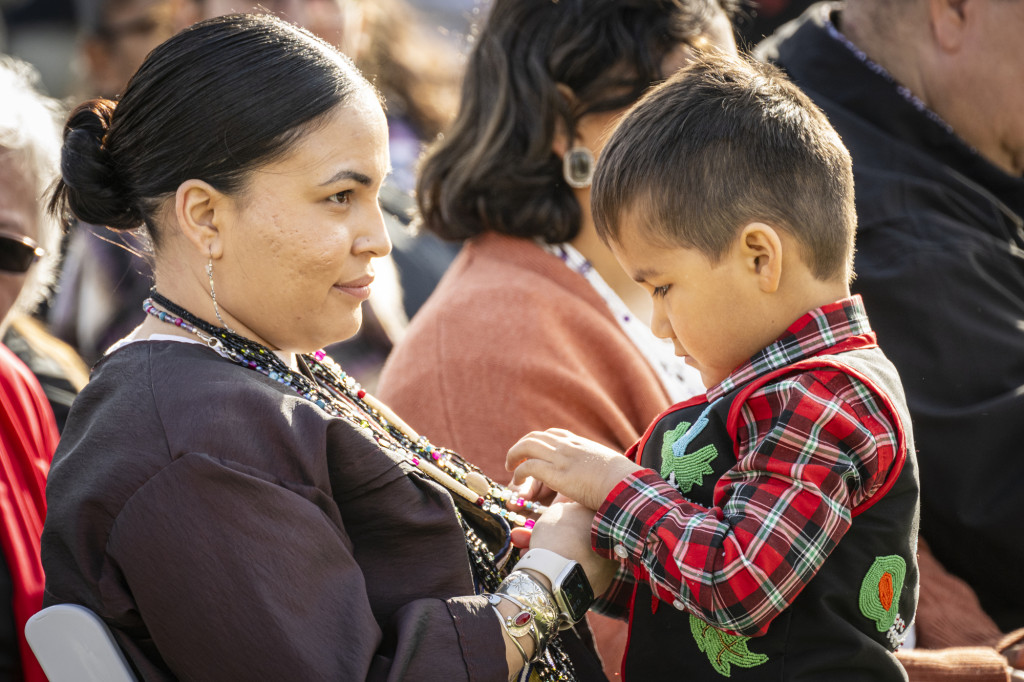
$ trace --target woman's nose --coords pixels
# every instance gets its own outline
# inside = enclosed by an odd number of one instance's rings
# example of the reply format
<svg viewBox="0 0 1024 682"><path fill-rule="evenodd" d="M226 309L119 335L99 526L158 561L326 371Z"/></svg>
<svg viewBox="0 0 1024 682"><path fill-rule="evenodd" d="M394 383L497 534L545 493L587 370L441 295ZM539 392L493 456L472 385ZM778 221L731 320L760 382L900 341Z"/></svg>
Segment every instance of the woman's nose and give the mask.
<svg viewBox="0 0 1024 682"><path fill-rule="evenodd" d="M387 256L392 251L392 243L387 228L387 224L382 211L379 206L369 213L365 224L353 243L353 253L359 254L368 253L375 257Z"/></svg>

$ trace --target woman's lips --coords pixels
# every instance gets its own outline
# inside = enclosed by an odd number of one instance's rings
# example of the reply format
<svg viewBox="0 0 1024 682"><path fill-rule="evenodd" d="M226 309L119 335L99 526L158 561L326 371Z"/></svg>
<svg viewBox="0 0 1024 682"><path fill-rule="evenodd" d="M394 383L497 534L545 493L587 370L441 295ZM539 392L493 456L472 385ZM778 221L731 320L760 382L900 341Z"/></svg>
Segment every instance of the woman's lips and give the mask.
<svg viewBox="0 0 1024 682"><path fill-rule="evenodd" d="M366 275L359 278L347 282L334 285L335 288L361 301L365 300L370 296L371 290L370 286L374 280L373 275Z"/></svg>

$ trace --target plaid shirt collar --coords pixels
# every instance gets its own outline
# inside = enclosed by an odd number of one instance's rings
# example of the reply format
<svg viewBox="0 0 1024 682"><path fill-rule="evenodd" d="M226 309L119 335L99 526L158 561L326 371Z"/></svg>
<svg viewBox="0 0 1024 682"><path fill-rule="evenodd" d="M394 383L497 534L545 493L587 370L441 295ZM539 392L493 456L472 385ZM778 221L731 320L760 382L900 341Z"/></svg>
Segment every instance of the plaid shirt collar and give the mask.
<svg viewBox="0 0 1024 682"><path fill-rule="evenodd" d="M779 338L736 369L724 380L707 391L707 400L712 402L757 377L815 355L851 337L872 332L860 295L854 296L815 309L798 318Z"/></svg>

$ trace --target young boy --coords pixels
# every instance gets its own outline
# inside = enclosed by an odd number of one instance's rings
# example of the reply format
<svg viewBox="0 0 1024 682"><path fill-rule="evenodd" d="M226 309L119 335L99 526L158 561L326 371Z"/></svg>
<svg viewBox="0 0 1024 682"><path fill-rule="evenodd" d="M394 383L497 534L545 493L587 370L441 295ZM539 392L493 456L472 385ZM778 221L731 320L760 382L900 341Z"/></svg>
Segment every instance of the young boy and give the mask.
<svg viewBox="0 0 1024 682"><path fill-rule="evenodd" d="M626 680L714 679L720 676L743 680L905 680L905 674L891 652L901 644L916 607L918 486L909 416L898 375L877 345L860 299L849 295L856 224L850 156L820 110L773 67L722 57L708 57L678 73L646 96L626 115L602 153L592 190L594 221L625 270L653 296L652 331L675 344L676 353L701 372L708 394L663 412L625 457L562 430L531 433L510 450L507 462L518 482L530 476L597 512L589 530L593 550L623 566L600 604L607 612L628 604L631 626L623 670ZM557 552L560 542L549 533L533 539ZM556 526L556 533L585 532Z"/></svg>

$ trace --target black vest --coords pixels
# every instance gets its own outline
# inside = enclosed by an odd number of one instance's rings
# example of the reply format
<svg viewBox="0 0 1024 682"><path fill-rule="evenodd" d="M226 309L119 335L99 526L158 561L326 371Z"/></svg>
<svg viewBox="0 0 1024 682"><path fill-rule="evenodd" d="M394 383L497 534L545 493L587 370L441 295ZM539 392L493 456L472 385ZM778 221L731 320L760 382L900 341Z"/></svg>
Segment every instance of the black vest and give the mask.
<svg viewBox="0 0 1024 682"><path fill-rule="evenodd" d="M652 425L637 446L641 465L663 473L692 502L711 509L716 482L736 461L735 424L736 413L753 390L783 376L815 368L838 368L862 380L882 401L903 431L902 461L897 458L881 491L855 509L853 523L815 576L787 609L773 620L765 635L749 639L717 630L686 611L654 597L647 581L640 578L632 603L629 640L623 664L624 678L630 682L681 680L699 681L720 679L770 681L872 682L908 679L893 653L916 610L918 583L916 558L919 488L909 416L898 374L886 357L864 337L855 337L853 346L861 349L807 359L737 388L710 406L704 398L673 406ZM662 470L663 447L673 460Z"/></svg>

